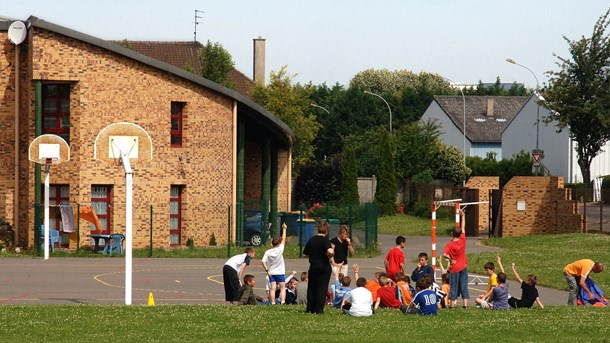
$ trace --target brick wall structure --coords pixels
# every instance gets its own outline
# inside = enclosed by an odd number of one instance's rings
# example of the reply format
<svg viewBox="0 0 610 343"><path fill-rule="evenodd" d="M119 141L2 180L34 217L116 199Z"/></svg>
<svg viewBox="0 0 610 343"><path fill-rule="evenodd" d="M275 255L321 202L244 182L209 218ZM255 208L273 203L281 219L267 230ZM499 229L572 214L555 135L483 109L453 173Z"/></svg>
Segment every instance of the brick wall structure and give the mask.
<svg viewBox="0 0 610 343"><path fill-rule="evenodd" d="M68 83L70 87L70 161L52 167L50 180L53 185L70 185L70 203L89 205L93 185L109 185L111 192L110 232L125 232L125 180L123 167L118 163L111 163L92 159L96 135L107 125L122 121L136 123L147 131L153 142L153 161L133 163L133 237L134 249L149 246L150 207L153 206L153 247L169 247L170 186L182 186L181 230L181 246L191 237L197 245L207 245L213 233L220 244L227 241L229 206L235 206L236 148L236 122L244 122L246 133L244 141L244 197L261 197L261 140L270 138L278 154L278 206L280 211L290 211L291 130L287 126L254 104L229 90L224 91L205 86L210 82L196 76L185 78L181 73L147 58L134 58L108 48L108 42L97 44L95 38L78 39L78 33L60 27L56 30L38 27L35 20L28 33L28 40L20 46L22 65L20 76L20 161L19 214L20 238L33 245L34 200L35 178L34 163L28 161L27 147L35 137L35 83ZM13 222L14 171L14 104L15 100L14 74L8 67L14 56L15 46L8 43L6 31L0 30L0 41L4 42L0 70L8 70L0 75L0 126L1 167L0 174L0 215ZM183 142L181 147L170 147L170 105L172 101L185 103L183 114ZM89 245L89 224L82 220L80 245ZM233 211L231 229L235 232L235 215Z"/></svg>
<svg viewBox="0 0 610 343"><path fill-rule="evenodd" d="M577 201L571 200L570 189L564 188L563 177L537 177L515 176L504 187L502 191L502 218L503 224L502 237L523 236L537 234L551 234L581 232L585 230L582 217L578 212Z"/></svg>
<svg viewBox="0 0 610 343"><path fill-rule="evenodd" d="M475 189L479 189L479 201L485 201L489 202L490 200L489 192L492 190L499 189L499 177L495 176L474 176L470 178L466 184L467 188ZM489 203L485 204L479 204L479 226L479 232L488 230L489 218Z"/></svg>

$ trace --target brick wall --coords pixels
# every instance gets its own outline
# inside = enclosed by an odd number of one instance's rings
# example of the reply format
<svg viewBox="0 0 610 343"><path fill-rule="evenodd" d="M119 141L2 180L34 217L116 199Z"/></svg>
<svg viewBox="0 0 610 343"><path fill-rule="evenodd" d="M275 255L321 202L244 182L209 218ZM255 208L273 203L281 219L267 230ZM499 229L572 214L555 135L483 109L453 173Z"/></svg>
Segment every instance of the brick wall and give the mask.
<svg viewBox="0 0 610 343"><path fill-rule="evenodd" d="M578 211L576 202L570 199L569 189L563 188L563 177L532 177L518 176L512 178L505 186L502 193L502 207L503 233L504 237L529 235L534 234L554 234L559 233L582 232L584 228L582 218ZM525 209L521 211L517 209L518 202L525 203Z"/></svg>
<svg viewBox="0 0 610 343"><path fill-rule="evenodd" d="M490 201L489 192L490 190L499 189L499 177L493 176L475 176L470 178L466 184L467 188L475 189L479 189L479 201ZM483 231L488 230L489 216L489 204L479 204L479 226L479 231Z"/></svg>
<svg viewBox="0 0 610 343"><path fill-rule="evenodd" d="M149 162L134 163L133 202L133 231L135 249L149 246L150 206L153 205L153 246L158 247L169 247L169 192L172 185L183 185L182 220L182 245L191 237L199 245L208 244L212 232L220 243L227 240L227 210L232 197L233 99L168 73L89 44L33 27L30 33L23 75L28 79L22 82L22 98L25 103L22 112L22 142L25 146L21 151L23 186L20 191L22 220L21 225L25 228L29 245L33 244L34 165L27 161L27 147L34 136L34 80L70 83L71 103L70 143L71 149L71 161L51 167L51 184L70 184L70 202L85 204L90 203L91 185L109 185L112 190L112 211L111 232L124 232L125 212L125 180L122 165L93 160L93 143L100 130L111 123L125 121L136 123L145 129L152 138L154 159ZM170 105L172 101L185 102L183 132L183 147L170 148ZM289 176L287 172L290 161L286 149L279 151L279 206L282 211L289 210ZM260 171L256 174L256 167L247 163L245 168L253 168L251 174L246 173L246 194L260 194ZM2 180L9 180L13 169L9 150L3 150ZM4 72L0 77L0 96L5 101L10 100L9 80ZM9 125L15 108L0 105L0 121ZM0 146L12 146L9 126L0 131ZM6 48L0 62L0 68L12 58ZM9 196L5 196L0 207L5 214L9 209ZM246 141L246 151L261 149L251 142ZM89 244L87 229L81 235L81 244ZM11 186L4 181L0 185L0 191ZM88 228L88 224L83 221L80 228Z"/></svg>

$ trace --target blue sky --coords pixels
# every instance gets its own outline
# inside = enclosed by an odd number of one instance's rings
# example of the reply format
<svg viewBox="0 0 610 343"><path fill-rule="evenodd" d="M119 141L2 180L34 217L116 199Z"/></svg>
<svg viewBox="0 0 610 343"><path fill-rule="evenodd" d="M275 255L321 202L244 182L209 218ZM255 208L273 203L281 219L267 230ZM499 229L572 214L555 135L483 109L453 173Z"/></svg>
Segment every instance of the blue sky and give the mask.
<svg viewBox="0 0 610 343"><path fill-rule="evenodd" d="M327 0L218 0L214 1L166 0L112 0L98 1L66 0L5 0L0 8L0 16L25 19L31 15L103 39L158 40L188 41L193 39L195 10L204 11L197 28L199 41L205 43L208 39L222 44L233 56L237 69L252 77L252 39L259 36L266 38L266 74L287 64L289 73L296 74L295 81L346 85L355 74L367 68L434 72L456 81L469 83L494 82L499 75L503 82L520 82L535 88L535 79L526 69L504 62L508 56L530 68L542 83L548 79L544 72L557 69L554 53L563 57L569 57L563 34L572 40L591 35L595 22L610 6L607 0L576 1L572 0L504 0L405 0L401 1Z"/></svg>

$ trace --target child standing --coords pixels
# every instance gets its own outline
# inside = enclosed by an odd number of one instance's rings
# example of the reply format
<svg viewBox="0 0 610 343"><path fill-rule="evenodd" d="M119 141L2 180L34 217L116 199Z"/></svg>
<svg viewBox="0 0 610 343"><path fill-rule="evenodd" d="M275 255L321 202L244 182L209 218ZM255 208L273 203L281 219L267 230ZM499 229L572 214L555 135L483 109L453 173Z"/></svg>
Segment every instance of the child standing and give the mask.
<svg viewBox="0 0 610 343"><path fill-rule="evenodd" d="M451 301L451 307L455 307L457 303L457 298L461 295L463 302L463 307L467 308L469 296L468 285L468 276L466 252L466 246L467 242L465 233L462 227L455 227L452 233L453 239L447 244L443 253L443 257L447 258L450 262L450 267L449 271L450 275L450 293L449 297Z"/></svg>
<svg viewBox="0 0 610 343"><path fill-rule="evenodd" d="M384 262L386 270L387 276L394 281L396 281L396 273L400 271L400 272L404 272L404 253L402 249L406 246L406 238L402 236L398 236L395 241L397 245L389 251L385 258Z"/></svg>
<svg viewBox="0 0 610 343"><path fill-rule="evenodd" d="M283 255L286 238L286 224L284 223L281 228L282 230L282 237L274 237L272 241L273 248L266 251L261 261L263 267L269 278L270 287L269 300L271 304L275 304L275 296L276 286L279 285L280 291L280 298L281 304L285 303L286 290L285 287L285 265Z"/></svg>

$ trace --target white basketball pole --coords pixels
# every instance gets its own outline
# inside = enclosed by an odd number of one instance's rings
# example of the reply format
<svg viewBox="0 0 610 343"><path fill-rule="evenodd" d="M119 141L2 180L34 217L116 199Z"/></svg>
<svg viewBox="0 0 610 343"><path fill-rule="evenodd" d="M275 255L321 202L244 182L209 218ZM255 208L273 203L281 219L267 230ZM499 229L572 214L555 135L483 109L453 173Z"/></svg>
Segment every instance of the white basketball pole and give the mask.
<svg viewBox="0 0 610 343"><path fill-rule="evenodd" d="M130 163L128 156L127 158L128 153L121 152L121 159L125 170L126 186L126 225L125 232L126 239L125 262L125 305L131 305L132 301L132 200L133 194L132 190L133 186L133 175Z"/></svg>
<svg viewBox="0 0 610 343"><path fill-rule="evenodd" d="M44 259L47 260L49 259L49 245L50 241L49 232L49 212L50 184L49 180L50 168L50 163L47 162L45 165L45 172L44 195L44 201L45 205L44 210Z"/></svg>

